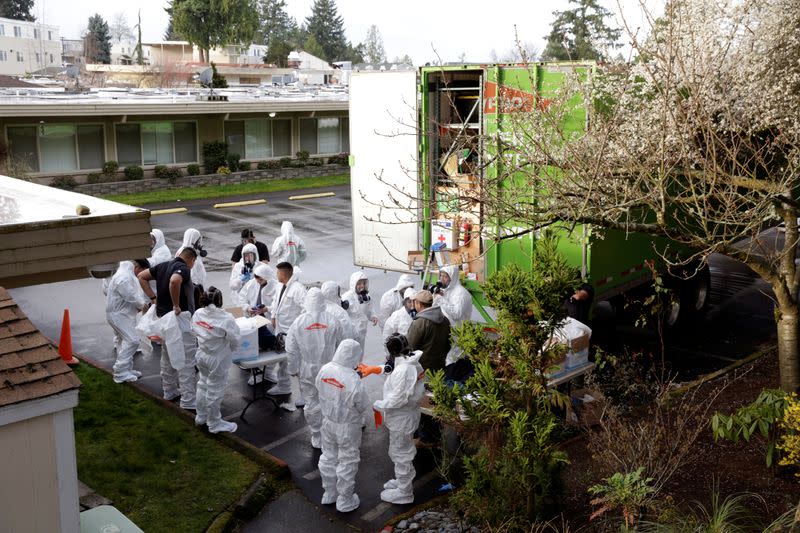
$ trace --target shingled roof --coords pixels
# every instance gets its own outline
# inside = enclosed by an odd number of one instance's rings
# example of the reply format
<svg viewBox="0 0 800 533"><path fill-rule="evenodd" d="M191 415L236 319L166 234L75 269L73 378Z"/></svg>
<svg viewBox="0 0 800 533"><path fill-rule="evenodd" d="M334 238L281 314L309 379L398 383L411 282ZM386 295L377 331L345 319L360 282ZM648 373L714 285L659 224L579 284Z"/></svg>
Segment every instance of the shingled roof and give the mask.
<svg viewBox="0 0 800 533"><path fill-rule="evenodd" d="M57 351L29 320L4 288L0 287L0 407L54 395L62 392L80 387L80 381L60 357Z"/></svg>

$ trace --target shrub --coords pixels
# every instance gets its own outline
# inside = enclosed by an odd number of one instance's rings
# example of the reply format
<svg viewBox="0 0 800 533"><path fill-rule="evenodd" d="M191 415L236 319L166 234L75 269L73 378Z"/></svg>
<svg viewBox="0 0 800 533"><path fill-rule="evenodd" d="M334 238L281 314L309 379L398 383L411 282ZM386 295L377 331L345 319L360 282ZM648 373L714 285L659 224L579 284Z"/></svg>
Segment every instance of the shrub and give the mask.
<svg viewBox="0 0 800 533"><path fill-rule="evenodd" d="M247 171L251 170L252 166L252 163L248 161L243 161L239 162L238 167L239 171Z"/></svg>
<svg viewBox="0 0 800 533"><path fill-rule="evenodd" d="M86 179L86 183L89 184L94 184L99 183L102 181L101 176L99 173L88 173Z"/></svg>
<svg viewBox="0 0 800 533"><path fill-rule="evenodd" d="M189 164L187 167L187 175L191 176L195 176L200 175L200 166L197 164L192 163L194 164Z"/></svg>
<svg viewBox="0 0 800 533"><path fill-rule="evenodd" d="M291 161L290 168L304 168L309 164L308 160L296 159L295 159Z"/></svg>
<svg viewBox="0 0 800 533"><path fill-rule="evenodd" d="M216 170L216 174L223 175L229 175L231 174L231 170L226 166L221 166Z"/></svg>
<svg viewBox="0 0 800 533"><path fill-rule="evenodd" d="M617 509L621 511L624 521L626 531L635 525L639 517L642 508L648 504L652 496L654 490L651 484L653 480L644 476L642 466L634 471L623 474L618 472L603 480L603 483L591 486L588 490L591 495L596 496L590 503L600 507L591 514L590 520Z"/></svg>
<svg viewBox="0 0 800 533"><path fill-rule="evenodd" d="M268 161L261 161L257 163L256 168L258 170L266 170L270 168L268 164Z"/></svg>
<svg viewBox="0 0 800 533"><path fill-rule="evenodd" d="M779 464L785 466L792 466L796 467L800 466L800 403L794 393L789 398L780 425L783 434L777 447L783 454ZM800 478L800 469L794 474Z"/></svg>
<svg viewBox="0 0 800 533"><path fill-rule="evenodd" d="M111 160L104 163L102 167L102 173L105 175L110 177L116 174L119 169L119 165L117 161Z"/></svg>
<svg viewBox="0 0 800 533"><path fill-rule="evenodd" d="M78 185L76 181L73 176L57 176L51 181L50 186L67 190L73 190Z"/></svg>
<svg viewBox="0 0 800 533"><path fill-rule="evenodd" d="M144 177L144 172L141 166L137 165L132 165L125 167L124 172L126 180L140 180Z"/></svg>
<svg viewBox="0 0 800 533"><path fill-rule="evenodd" d="M307 166L322 166L324 162L322 158L310 158L306 163Z"/></svg>
<svg viewBox="0 0 800 533"><path fill-rule="evenodd" d="M217 141L203 143L202 149L203 165L207 174L213 174L218 168L227 164L226 159L228 155L228 146L227 142Z"/></svg>
<svg viewBox="0 0 800 533"><path fill-rule="evenodd" d="M182 176L182 171L178 168L172 167L168 167L164 165L159 165L154 168L155 176L160 179L170 180L170 183L175 183L176 180Z"/></svg>
<svg viewBox="0 0 800 533"><path fill-rule="evenodd" d="M292 165L292 158L288 157L281 157L279 161L280 167L288 167Z"/></svg>
<svg viewBox="0 0 800 533"><path fill-rule="evenodd" d="M309 152L305 150L301 150L295 153L298 160L305 161L309 160Z"/></svg>
<svg viewBox="0 0 800 533"><path fill-rule="evenodd" d="M225 164L229 169L229 170L233 172L238 171L239 167L240 155L235 153L231 153L227 155Z"/></svg>
<svg viewBox="0 0 800 533"><path fill-rule="evenodd" d="M156 165L153 170L154 170L154 176L159 179L168 179L168 174L169 168L165 165Z"/></svg>
<svg viewBox="0 0 800 533"><path fill-rule="evenodd" d="M336 164L345 165L349 164L349 154L345 152L332 156L328 158L328 164Z"/></svg>

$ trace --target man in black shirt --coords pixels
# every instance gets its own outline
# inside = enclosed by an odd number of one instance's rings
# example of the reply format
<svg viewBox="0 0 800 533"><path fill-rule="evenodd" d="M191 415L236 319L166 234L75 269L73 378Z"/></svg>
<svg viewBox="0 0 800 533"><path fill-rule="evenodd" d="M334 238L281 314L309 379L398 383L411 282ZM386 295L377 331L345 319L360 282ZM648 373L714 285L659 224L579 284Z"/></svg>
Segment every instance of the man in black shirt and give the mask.
<svg viewBox="0 0 800 533"><path fill-rule="evenodd" d="M140 272L138 278L141 286L151 303L156 304L156 315L161 318L171 312L179 316L184 310L193 313L195 308L194 295L194 286L191 280L191 269L197 257L197 253L192 247L185 247L180 253L178 257ZM162 344L161 365L162 388L165 399L172 400L180 396L182 409L195 409L196 378L195 367L196 341L191 332L190 324L186 324L181 329L185 360L182 368L176 368L170 360L166 342ZM156 283L156 293L154 294L149 283L153 279Z"/></svg>
<svg viewBox="0 0 800 533"><path fill-rule="evenodd" d="M230 261L235 264L241 260L243 246L249 243L255 244L258 252L259 260L264 263L269 263L270 259L269 252L269 248L263 243L256 240L254 233L252 229L247 228L241 231L241 238L242 242L235 248Z"/></svg>

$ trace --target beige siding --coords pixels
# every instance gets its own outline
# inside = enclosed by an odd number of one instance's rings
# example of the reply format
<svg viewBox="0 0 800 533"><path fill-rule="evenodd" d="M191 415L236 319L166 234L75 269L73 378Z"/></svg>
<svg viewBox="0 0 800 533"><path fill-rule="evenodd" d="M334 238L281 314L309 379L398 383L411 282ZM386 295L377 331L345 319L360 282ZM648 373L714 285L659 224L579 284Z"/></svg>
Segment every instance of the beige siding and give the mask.
<svg viewBox="0 0 800 533"><path fill-rule="evenodd" d="M3 452L3 466L0 470L0 531L19 532L46 533L62 531L60 518L60 504L55 422L55 415L51 414L0 427L0 448Z"/></svg>

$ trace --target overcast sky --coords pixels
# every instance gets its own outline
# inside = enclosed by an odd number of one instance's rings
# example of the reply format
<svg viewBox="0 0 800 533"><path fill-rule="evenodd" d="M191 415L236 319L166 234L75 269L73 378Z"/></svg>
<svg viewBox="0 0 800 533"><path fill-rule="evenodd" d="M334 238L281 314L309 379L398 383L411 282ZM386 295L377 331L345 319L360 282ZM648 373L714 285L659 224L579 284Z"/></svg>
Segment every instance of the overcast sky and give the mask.
<svg viewBox="0 0 800 533"><path fill-rule="evenodd" d="M443 61L456 61L463 53L468 61L489 61L493 49L501 56L514 47L514 27L516 23L520 41L533 43L541 52L553 18L552 11L566 9L568 0L403 0L399 1L375 0L337 0L338 12L344 19L347 38L355 44L363 41L371 24L377 25L382 35L388 59L409 54L417 65L436 60L437 54ZM36 17L42 22L59 26L62 37L78 38L91 15L98 13L110 22L118 12L124 12L131 27L136 23L137 10L141 9L143 41L149 42L161 40L167 24L167 16L163 9L166 0L129 0L122 2L103 0L36 0L34 9ZM286 0L288 11L300 23L309 15L313 0ZM625 16L635 27L642 24L638 0L620 0ZM617 0L599 0L610 10L618 13ZM661 0L647 0L649 6L658 5Z"/></svg>

